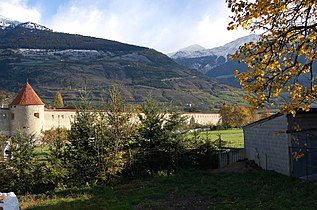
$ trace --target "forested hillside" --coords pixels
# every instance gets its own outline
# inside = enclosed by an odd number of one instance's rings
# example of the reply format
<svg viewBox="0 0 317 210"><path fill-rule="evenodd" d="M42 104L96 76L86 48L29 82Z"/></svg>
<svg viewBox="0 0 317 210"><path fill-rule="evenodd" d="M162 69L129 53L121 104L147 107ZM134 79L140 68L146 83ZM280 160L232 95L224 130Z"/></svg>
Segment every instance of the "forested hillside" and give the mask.
<svg viewBox="0 0 317 210"><path fill-rule="evenodd" d="M65 99L76 99L84 88L88 89L92 94L93 98L107 97L106 92L113 83L120 83L123 87L123 94L128 101L135 102L141 102L151 92L154 98L160 101L169 102L173 101L180 104L191 103L207 103L211 101L219 105L223 103L223 95L228 96L229 100L235 100L242 95L229 86L221 84L194 70L181 66L165 55L152 49L130 45L103 39L71 34L59 33L48 30L31 29L17 26L0 30L0 89L7 91L17 92L28 79L42 98L52 98L57 90L61 90Z"/></svg>

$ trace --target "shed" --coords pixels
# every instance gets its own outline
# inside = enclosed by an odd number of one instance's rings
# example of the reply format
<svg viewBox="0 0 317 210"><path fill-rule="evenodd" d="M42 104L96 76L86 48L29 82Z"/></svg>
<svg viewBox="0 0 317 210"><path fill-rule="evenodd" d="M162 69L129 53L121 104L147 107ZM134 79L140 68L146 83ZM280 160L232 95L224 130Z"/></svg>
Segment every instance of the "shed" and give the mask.
<svg viewBox="0 0 317 210"><path fill-rule="evenodd" d="M317 178L317 108L312 108L309 112L297 111L295 118L291 115L275 114L269 117L250 124L243 127L244 133L244 144L246 152L246 156L249 160L253 160L262 168L268 170L272 170L285 175L309 179L313 179Z"/></svg>

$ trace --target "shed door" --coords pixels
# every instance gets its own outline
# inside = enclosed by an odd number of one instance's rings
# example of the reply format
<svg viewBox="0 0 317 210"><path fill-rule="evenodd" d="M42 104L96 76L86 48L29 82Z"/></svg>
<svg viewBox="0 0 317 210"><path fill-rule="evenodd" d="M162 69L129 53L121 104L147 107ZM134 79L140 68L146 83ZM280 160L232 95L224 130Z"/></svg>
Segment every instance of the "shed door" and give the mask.
<svg viewBox="0 0 317 210"><path fill-rule="evenodd" d="M317 138L314 136L308 133L295 133L297 140L293 142L291 147L290 148L291 167L292 171L291 172L292 176L307 179L317 179ZM299 154L304 156L301 157L296 159L294 154Z"/></svg>

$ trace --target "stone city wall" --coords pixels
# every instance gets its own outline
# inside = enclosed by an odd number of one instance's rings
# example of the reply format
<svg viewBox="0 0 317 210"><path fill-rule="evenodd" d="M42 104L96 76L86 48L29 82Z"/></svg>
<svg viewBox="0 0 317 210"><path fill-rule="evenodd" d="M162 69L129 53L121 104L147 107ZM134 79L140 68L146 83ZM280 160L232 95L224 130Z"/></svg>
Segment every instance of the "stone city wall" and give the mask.
<svg viewBox="0 0 317 210"><path fill-rule="evenodd" d="M1 108L0 111L0 132L1 134L6 136L10 136L11 132L10 134L10 111L9 109Z"/></svg>
<svg viewBox="0 0 317 210"><path fill-rule="evenodd" d="M25 107L21 109L16 108L12 110L15 118L13 121L9 118L11 114L9 109L0 109L0 132L6 135L10 135L10 129L31 129L33 131L37 126L37 130L48 130L52 128L63 127L67 129L71 129L71 122L75 121L76 114L76 110L72 109L45 109L44 113L39 110L35 109L32 106L26 110ZM195 123L203 125L216 125L220 120L220 115L217 113L183 113L182 115L188 117L188 124L193 116ZM138 116L133 114L131 121L135 123L138 121ZM33 115L35 113L39 113L39 118ZM23 118L16 119L17 114ZM10 127L10 121L14 124ZM170 114L166 114L167 119ZM20 113L24 111L26 113Z"/></svg>

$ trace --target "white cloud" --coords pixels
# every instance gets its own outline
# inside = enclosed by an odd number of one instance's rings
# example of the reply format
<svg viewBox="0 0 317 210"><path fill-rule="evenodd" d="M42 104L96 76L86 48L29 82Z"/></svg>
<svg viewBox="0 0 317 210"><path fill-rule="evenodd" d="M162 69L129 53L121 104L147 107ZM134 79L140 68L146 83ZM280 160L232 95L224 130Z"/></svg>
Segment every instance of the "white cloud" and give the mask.
<svg viewBox="0 0 317 210"><path fill-rule="evenodd" d="M71 4L60 7L58 11L49 23L49 27L57 31L80 34L85 35L91 36L95 36L110 39L120 39L118 32L117 34L119 24L118 20L117 15L106 12L101 10L97 7L93 5L83 4L85 5L79 5Z"/></svg>
<svg viewBox="0 0 317 210"><path fill-rule="evenodd" d="M187 46L193 44L199 44L205 47L214 47L219 46L249 33L247 32L236 31L228 32L226 28L229 21L228 17L229 13L225 3L221 1L203 1L199 2L193 1L154 1L139 0L137 1L123 0L95 1L94 3L81 0L76 0L60 7L50 26L54 30L93 36L144 46L156 49L163 52L170 52Z"/></svg>
<svg viewBox="0 0 317 210"><path fill-rule="evenodd" d="M221 46L233 40L250 34L250 32L243 30L239 29L231 31L227 31L227 26L230 20L228 16L225 16L216 18L212 17L208 15L201 19L196 26L196 30L195 30L201 45L202 45L208 48L213 47Z"/></svg>
<svg viewBox="0 0 317 210"><path fill-rule="evenodd" d="M38 9L31 7L27 6L26 1L24 0L1 0L0 3L0 13L1 15L11 19L23 22L29 21L36 22L36 23L40 22L41 16L40 12Z"/></svg>

